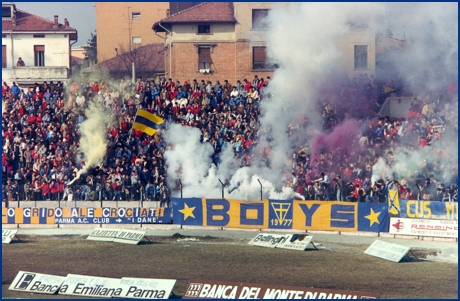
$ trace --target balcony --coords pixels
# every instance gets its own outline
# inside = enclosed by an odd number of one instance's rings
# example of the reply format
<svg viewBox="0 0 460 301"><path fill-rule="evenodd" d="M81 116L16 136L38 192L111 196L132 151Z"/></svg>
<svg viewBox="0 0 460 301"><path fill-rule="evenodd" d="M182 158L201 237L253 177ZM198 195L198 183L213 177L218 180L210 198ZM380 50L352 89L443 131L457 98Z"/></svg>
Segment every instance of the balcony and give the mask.
<svg viewBox="0 0 460 301"><path fill-rule="evenodd" d="M69 75L69 69L66 67L31 67L25 66L27 67L13 67L12 72L12 78L18 81L41 80L58 80L67 79Z"/></svg>

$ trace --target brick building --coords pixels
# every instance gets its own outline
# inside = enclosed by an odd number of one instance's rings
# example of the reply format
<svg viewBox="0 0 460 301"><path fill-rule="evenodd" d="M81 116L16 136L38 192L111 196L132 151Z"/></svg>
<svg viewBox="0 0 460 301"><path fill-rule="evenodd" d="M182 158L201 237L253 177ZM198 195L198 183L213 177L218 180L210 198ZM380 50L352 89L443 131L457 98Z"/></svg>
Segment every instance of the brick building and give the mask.
<svg viewBox="0 0 460 301"><path fill-rule="evenodd" d="M164 42L163 38L153 34L151 30L151 24L181 10L188 8L200 2L96 2L94 5L96 10L97 45L98 49L97 57L98 63L112 58L119 54L126 53L138 47L144 46L153 43L160 43Z"/></svg>
<svg viewBox="0 0 460 301"><path fill-rule="evenodd" d="M164 34L166 38L165 49L167 76L180 81L197 79L214 80L229 80L233 85L238 78L252 80L256 74L260 77L265 77L273 74L274 68L266 64L265 39L266 28L261 20L267 15L268 11L275 3L250 2L239 3L235 2L212 2L200 4L172 15L155 23L152 28L156 34Z"/></svg>
<svg viewBox="0 0 460 301"><path fill-rule="evenodd" d="M165 56L167 76L179 81L190 80L196 78L214 81L228 79L231 83L246 78L250 81L256 75L266 78L274 73L274 67L266 62L266 47L265 36L269 27L264 22L264 18L276 3L272 2L211 2L200 4L172 15L155 23L152 28L156 35L163 34L165 38ZM375 47L376 37L375 32L365 27L353 27L345 34L337 39L337 47L343 55L339 64L351 78L364 73L375 74Z"/></svg>

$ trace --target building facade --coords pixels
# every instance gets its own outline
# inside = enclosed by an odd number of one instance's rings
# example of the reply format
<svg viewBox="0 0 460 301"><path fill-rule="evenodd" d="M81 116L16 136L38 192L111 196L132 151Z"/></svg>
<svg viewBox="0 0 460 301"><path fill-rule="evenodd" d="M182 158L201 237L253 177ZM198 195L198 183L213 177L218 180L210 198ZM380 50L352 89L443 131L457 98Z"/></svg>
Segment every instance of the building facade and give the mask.
<svg viewBox="0 0 460 301"><path fill-rule="evenodd" d="M228 80L232 83L245 78L251 79L257 74L260 78L272 75L274 68L266 65L265 42L265 35L266 29L257 21L263 18L274 3L248 2L244 3L220 2L213 2L209 3L203 3L173 15L154 24L152 28L156 34L164 34L166 41L165 45L166 67L167 76L182 81L196 78L210 80Z"/></svg>
<svg viewBox="0 0 460 301"><path fill-rule="evenodd" d="M97 60L100 62L113 58L118 54L126 53L138 47L144 46L153 43L164 43L164 38L153 34L151 28L152 24L172 14L195 5L200 2L96 2L94 5L96 9L97 52Z"/></svg>
<svg viewBox="0 0 460 301"><path fill-rule="evenodd" d="M178 13L174 14L155 23L152 28L156 35L162 34L165 38L165 58L167 76L180 81L199 79L212 80L228 80L232 83L245 78L251 81L256 74L259 78L265 78L272 75L276 66L270 65L267 60L265 36L269 27L264 22L264 18L276 3L252 2L212 2L203 3ZM337 46L343 54L340 64L350 77L365 73L370 74L375 74L375 33L367 29L352 28L348 33L337 40Z"/></svg>
<svg viewBox="0 0 460 301"><path fill-rule="evenodd" d="M56 14L53 21L17 9L13 3L6 4L2 2L2 80L16 81L16 83L25 85L40 81L60 80L64 80L68 79L70 75L71 59L71 44L76 42L78 37L76 28L70 27L68 20L64 18L64 24L60 24ZM25 64L19 67L18 61L20 57Z"/></svg>

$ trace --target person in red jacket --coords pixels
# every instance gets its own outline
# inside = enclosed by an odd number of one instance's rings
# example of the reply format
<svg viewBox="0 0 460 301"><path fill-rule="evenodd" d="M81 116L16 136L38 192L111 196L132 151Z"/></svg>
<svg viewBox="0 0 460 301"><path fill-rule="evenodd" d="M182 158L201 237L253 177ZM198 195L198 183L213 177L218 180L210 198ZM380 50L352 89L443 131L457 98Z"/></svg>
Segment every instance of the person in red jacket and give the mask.
<svg viewBox="0 0 460 301"><path fill-rule="evenodd" d="M199 87L196 87L194 91L191 96L192 96L193 99L201 99L202 93L199 89Z"/></svg>
<svg viewBox="0 0 460 301"><path fill-rule="evenodd" d="M35 124L37 120L35 115L33 114L35 113L31 113L28 118L27 120L28 124Z"/></svg>
<svg viewBox="0 0 460 301"><path fill-rule="evenodd" d="M169 100L172 101L176 98L177 94L178 93L174 87L172 87L170 92L169 93Z"/></svg>
<svg viewBox="0 0 460 301"><path fill-rule="evenodd" d="M50 186L49 184L50 195L50 199L53 200L57 200L57 194L59 190L59 186L54 179L51 182Z"/></svg>
<svg viewBox="0 0 460 301"><path fill-rule="evenodd" d="M40 187L42 194L42 200L49 200L50 187L46 181L42 181L44 182L40 185Z"/></svg>
<svg viewBox="0 0 460 301"><path fill-rule="evenodd" d="M244 79L244 86L245 90L249 93L251 89L252 86L251 82L247 81L247 79Z"/></svg>
<svg viewBox="0 0 460 301"><path fill-rule="evenodd" d="M10 88L6 82L4 80L2 87L2 99L4 100L8 92L10 92Z"/></svg>
<svg viewBox="0 0 460 301"><path fill-rule="evenodd" d="M92 87L93 92L94 90L94 94L98 94L99 92L99 86L97 82L96 81Z"/></svg>

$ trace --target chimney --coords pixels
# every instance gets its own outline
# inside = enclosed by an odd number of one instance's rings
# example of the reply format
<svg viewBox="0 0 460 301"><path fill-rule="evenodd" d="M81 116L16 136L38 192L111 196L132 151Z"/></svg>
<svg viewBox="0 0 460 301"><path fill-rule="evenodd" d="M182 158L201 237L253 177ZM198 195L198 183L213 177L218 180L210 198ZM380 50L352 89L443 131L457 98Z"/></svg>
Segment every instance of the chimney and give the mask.
<svg viewBox="0 0 460 301"><path fill-rule="evenodd" d="M65 18L64 21L65 28L69 28L69 23L67 18Z"/></svg>
<svg viewBox="0 0 460 301"><path fill-rule="evenodd" d="M57 28L59 24L58 23L58 15L54 15L54 24L53 28Z"/></svg>
<svg viewBox="0 0 460 301"><path fill-rule="evenodd" d="M166 12L166 17L170 17L170 9L167 9Z"/></svg>

